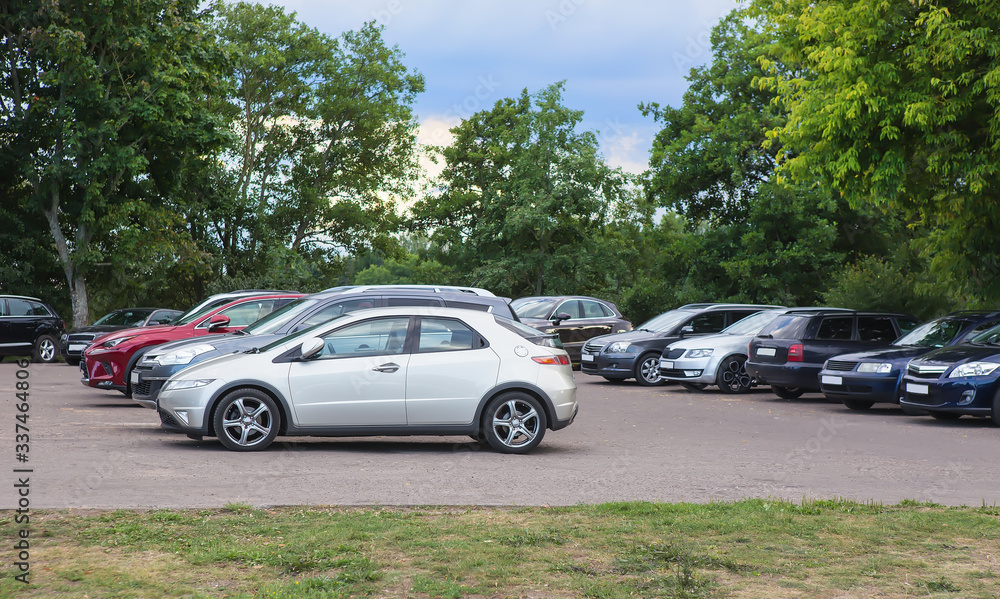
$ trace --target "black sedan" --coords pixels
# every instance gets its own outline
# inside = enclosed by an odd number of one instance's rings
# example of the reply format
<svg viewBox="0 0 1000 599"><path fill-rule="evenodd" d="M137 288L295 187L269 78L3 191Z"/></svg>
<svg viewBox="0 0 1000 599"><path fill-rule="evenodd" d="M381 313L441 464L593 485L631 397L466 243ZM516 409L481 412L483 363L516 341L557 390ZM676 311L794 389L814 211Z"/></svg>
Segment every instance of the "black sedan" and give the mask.
<svg viewBox="0 0 1000 599"><path fill-rule="evenodd" d="M588 340L596 336L633 330L631 322L625 319L614 303L588 296L533 296L520 298L512 302L511 306L522 322L546 333L558 334L563 345L574 364L579 363L581 358L581 349Z"/></svg>
<svg viewBox="0 0 1000 599"><path fill-rule="evenodd" d="M956 419L963 415L969 415L992 418L993 422L1000 426L1000 326L996 326L972 338L966 343L934 350L909 362L902 383L901 407L911 412L925 412L938 419L947 420Z"/></svg>
<svg viewBox="0 0 1000 599"><path fill-rule="evenodd" d="M935 349L962 343L1000 323L1000 311L960 311L925 323L893 342L889 348L874 351L840 355L827 360L819 376L821 391L829 398L842 401L849 409L866 410L876 403L898 403L901 391L900 384L908 362Z"/></svg>
<svg viewBox="0 0 1000 599"><path fill-rule="evenodd" d="M95 338L111 332L136 327L163 325L171 322L178 316L183 313L179 310L157 308L129 308L116 310L102 317L89 326L71 330L62 335L60 341L61 352L67 363L75 366L79 364L83 351Z"/></svg>

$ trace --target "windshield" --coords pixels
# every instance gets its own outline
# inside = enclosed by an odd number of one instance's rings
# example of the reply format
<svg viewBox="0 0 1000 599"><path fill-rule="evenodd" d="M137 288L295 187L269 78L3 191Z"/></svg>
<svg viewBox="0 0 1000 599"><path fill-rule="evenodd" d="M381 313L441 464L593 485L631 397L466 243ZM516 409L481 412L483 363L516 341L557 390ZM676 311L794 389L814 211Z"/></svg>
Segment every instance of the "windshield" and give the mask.
<svg viewBox="0 0 1000 599"><path fill-rule="evenodd" d="M892 345L901 346L930 347L944 347L970 325L971 321L966 320L948 319L942 318L925 323L921 325L895 341Z"/></svg>
<svg viewBox="0 0 1000 599"><path fill-rule="evenodd" d="M761 329L772 321L783 312L775 310L764 311L758 312L740 320L723 330L722 333L733 335L756 335Z"/></svg>
<svg viewBox="0 0 1000 599"><path fill-rule="evenodd" d="M268 335L273 334L290 321L317 304L319 300L302 298L292 302L251 324L244 328L242 332L246 334L263 335Z"/></svg>
<svg viewBox="0 0 1000 599"><path fill-rule="evenodd" d="M141 326L152 311L148 310L141 310L123 309L114 311L97 320L93 325L109 325L131 327Z"/></svg>
<svg viewBox="0 0 1000 599"><path fill-rule="evenodd" d="M558 300L554 298L524 298L512 301L511 306L519 318L528 318L545 319L551 311Z"/></svg>
<svg viewBox="0 0 1000 599"><path fill-rule="evenodd" d="M214 309L233 301L233 298L220 298L213 301L208 301L198 305L191 309L174 320L171 324L177 326L187 324L203 316Z"/></svg>
<svg viewBox="0 0 1000 599"><path fill-rule="evenodd" d="M977 344L982 344L995 345L1000 344L1000 325L991 328L970 340L970 343Z"/></svg>
<svg viewBox="0 0 1000 599"><path fill-rule="evenodd" d="M635 329L659 333L666 332L672 329L686 319L692 316L694 313L684 310L674 310L659 315L647 321Z"/></svg>

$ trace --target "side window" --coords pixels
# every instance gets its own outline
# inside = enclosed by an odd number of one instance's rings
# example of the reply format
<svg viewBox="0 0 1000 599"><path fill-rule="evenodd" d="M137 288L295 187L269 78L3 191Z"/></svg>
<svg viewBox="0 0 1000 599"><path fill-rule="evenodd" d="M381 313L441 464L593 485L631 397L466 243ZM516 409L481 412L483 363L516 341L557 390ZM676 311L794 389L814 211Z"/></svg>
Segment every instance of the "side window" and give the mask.
<svg viewBox="0 0 1000 599"><path fill-rule="evenodd" d="M863 316L858 316L858 327L859 339L863 341L879 341L892 342L897 336L890 317Z"/></svg>
<svg viewBox="0 0 1000 599"><path fill-rule="evenodd" d="M591 300L580 300L583 310L583 318L603 318L607 316L606 310L603 305L598 302Z"/></svg>
<svg viewBox="0 0 1000 599"><path fill-rule="evenodd" d="M221 311L220 314L230 317L229 327L244 327L269 314L273 311L274 305L274 300L254 300L239 304Z"/></svg>
<svg viewBox="0 0 1000 599"><path fill-rule="evenodd" d="M817 334L817 339L824 340L850 340L852 337L853 318L849 316L826 317L822 321Z"/></svg>
<svg viewBox="0 0 1000 599"><path fill-rule="evenodd" d="M7 300L3 299L0 299L0 316L6 316L10 315L9 311L7 309Z"/></svg>
<svg viewBox="0 0 1000 599"><path fill-rule="evenodd" d="M756 314L760 310L742 310L730 312L730 317L729 324L733 324L753 314Z"/></svg>
<svg viewBox="0 0 1000 599"><path fill-rule="evenodd" d="M568 300L564 302L552 313L551 318L555 318L556 314L563 313L569 314L571 319L578 319L584 317L580 308L580 300Z"/></svg>
<svg viewBox="0 0 1000 599"><path fill-rule="evenodd" d="M26 301L18 299L8 299L9 315L14 316L32 316L32 307L30 303Z"/></svg>
<svg viewBox="0 0 1000 599"><path fill-rule="evenodd" d="M326 306L308 317L302 322L296 325L295 329L300 330L314 326L328 321L335 317L347 312L369 309L375 307L373 299L369 298L357 299L340 302Z"/></svg>
<svg viewBox="0 0 1000 599"><path fill-rule="evenodd" d="M417 298L395 297L386 298L386 306L440 306L443 304L441 300L434 298Z"/></svg>
<svg viewBox="0 0 1000 599"><path fill-rule="evenodd" d="M417 351L421 353L463 350L470 350L474 348L474 340L478 337L471 329L459 321L450 319L430 318L426 317L421 320L419 339Z"/></svg>
<svg viewBox="0 0 1000 599"><path fill-rule="evenodd" d="M325 345L319 356L338 358L377 355L391 355L403 353L409 321L409 317L393 317L369 320L353 324L331 332L324 336Z"/></svg>
<svg viewBox="0 0 1000 599"><path fill-rule="evenodd" d="M36 316L51 316L51 315L47 308L41 304L36 302L29 302L31 309L31 315Z"/></svg>
<svg viewBox="0 0 1000 599"><path fill-rule="evenodd" d="M726 313L721 311L716 312L710 312L697 316L686 325L691 327L694 334L705 334L716 333L722 330L725 326Z"/></svg>
<svg viewBox="0 0 1000 599"><path fill-rule="evenodd" d="M1000 321L996 320L992 320L990 321L984 322L977 325L966 335L966 338L970 338L975 335L1000 324ZM2 303L0 303L0 310L2 310Z"/></svg>

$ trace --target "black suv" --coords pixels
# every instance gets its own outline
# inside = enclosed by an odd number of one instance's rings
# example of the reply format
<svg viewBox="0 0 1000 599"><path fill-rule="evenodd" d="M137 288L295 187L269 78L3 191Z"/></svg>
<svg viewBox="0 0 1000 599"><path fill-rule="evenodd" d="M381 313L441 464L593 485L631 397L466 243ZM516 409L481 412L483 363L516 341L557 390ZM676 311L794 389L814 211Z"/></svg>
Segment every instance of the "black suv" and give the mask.
<svg viewBox="0 0 1000 599"><path fill-rule="evenodd" d="M594 337L584 345L581 355L581 369L583 373L602 376L608 380L622 380L634 377L640 385L657 385L662 383L659 370L659 362L662 352L669 344L684 338L718 333L728 326L750 315L765 309L780 308L780 306L741 304L702 303L685 305L659 315L637 327L632 331Z"/></svg>
<svg viewBox="0 0 1000 599"><path fill-rule="evenodd" d="M64 322L51 307L37 298L11 295L0 296L0 355L31 356L37 362L49 363L55 361L59 354L58 347L58 340L65 330Z"/></svg>
<svg viewBox="0 0 1000 599"><path fill-rule="evenodd" d="M518 318L511 308L509 300L478 288L420 286L374 285L338 287L300 298L248 326L241 331L208 338L198 337L171 342L153 347L145 353L132 370L132 398L143 406L155 409L157 396L164 382L174 373L192 364L217 356L261 347L282 337L323 323L343 313L379 307L404 306L440 306L471 309L490 312L518 322Z"/></svg>
<svg viewBox="0 0 1000 599"><path fill-rule="evenodd" d="M895 313L865 312L833 308L809 308L790 310L765 326L749 344L746 371L760 383L770 385L773 392L781 398L791 399L801 396L804 392L820 392L819 374L825 361L833 356L883 347L913 329L919 322L913 315Z"/></svg>

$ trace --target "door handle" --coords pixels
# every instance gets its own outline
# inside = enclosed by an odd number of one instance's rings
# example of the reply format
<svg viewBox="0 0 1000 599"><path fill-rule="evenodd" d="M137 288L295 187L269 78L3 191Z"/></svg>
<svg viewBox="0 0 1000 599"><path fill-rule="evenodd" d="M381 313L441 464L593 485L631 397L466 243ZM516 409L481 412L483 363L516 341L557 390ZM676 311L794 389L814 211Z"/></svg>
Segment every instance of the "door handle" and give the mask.
<svg viewBox="0 0 1000 599"><path fill-rule="evenodd" d="M388 363L372 368L373 371L389 373L393 373L399 370L400 366L394 363Z"/></svg>

